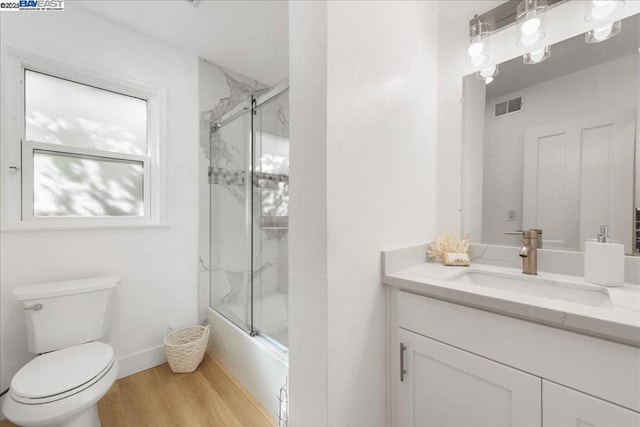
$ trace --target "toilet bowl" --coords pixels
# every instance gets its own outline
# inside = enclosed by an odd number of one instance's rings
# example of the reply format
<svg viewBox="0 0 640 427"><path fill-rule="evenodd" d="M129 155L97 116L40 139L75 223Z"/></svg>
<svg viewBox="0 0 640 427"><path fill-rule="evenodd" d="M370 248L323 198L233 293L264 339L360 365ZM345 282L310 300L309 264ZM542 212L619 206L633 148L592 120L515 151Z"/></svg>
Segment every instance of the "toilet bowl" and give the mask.
<svg viewBox="0 0 640 427"><path fill-rule="evenodd" d="M3 405L3 414L13 423L27 427L51 426L70 427L96 427L101 426L96 404L110 389L117 377L118 365L112 348L104 342L96 341L106 333L110 296L113 289L120 280L116 277L102 277L90 279L25 286L14 289L13 295L23 304L27 319L28 350L40 354L20 369L12 379L9 391Z"/></svg>
<svg viewBox="0 0 640 427"><path fill-rule="evenodd" d="M8 419L19 425L28 427L47 426L99 426L100 422L97 413L97 403L108 391L116 379L118 366L110 346L101 342L90 342L39 356L26 365L13 377L10 390L3 409Z"/></svg>

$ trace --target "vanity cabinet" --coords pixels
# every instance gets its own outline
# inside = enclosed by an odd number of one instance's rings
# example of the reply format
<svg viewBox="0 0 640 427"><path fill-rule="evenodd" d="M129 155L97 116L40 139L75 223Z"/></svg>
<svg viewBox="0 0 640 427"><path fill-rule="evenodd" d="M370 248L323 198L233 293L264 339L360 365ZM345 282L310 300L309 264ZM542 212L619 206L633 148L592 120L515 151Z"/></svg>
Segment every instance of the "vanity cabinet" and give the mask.
<svg viewBox="0 0 640 427"><path fill-rule="evenodd" d="M403 361L400 366L406 370L398 388L398 416L397 425L442 427L447 426L505 426L510 425L538 427L541 425L541 379L514 369L405 330L400 329L398 336L401 342L399 348L402 353Z"/></svg>
<svg viewBox="0 0 640 427"><path fill-rule="evenodd" d="M596 426L640 426L640 349L630 346L469 307L393 289L391 293L390 320L391 424L395 426Z"/></svg>

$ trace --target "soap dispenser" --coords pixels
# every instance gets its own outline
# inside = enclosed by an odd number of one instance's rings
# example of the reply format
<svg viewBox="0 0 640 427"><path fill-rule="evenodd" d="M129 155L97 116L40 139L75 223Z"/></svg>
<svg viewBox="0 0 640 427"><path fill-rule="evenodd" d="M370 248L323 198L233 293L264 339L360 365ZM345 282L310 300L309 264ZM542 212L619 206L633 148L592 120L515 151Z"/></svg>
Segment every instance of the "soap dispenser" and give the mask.
<svg viewBox="0 0 640 427"><path fill-rule="evenodd" d="M595 284L608 287L623 286L624 282L624 245L616 242L612 242L609 233L609 227L606 225L601 225L597 240L590 239L586 241L585 246L584 263L585 281Z"/></svg>

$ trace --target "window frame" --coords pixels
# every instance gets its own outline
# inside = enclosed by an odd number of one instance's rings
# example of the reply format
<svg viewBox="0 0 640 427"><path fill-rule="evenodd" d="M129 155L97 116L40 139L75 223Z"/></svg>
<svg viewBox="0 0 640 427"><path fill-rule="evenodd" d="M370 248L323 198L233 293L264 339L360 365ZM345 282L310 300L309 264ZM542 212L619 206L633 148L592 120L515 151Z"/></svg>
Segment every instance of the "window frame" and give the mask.
<svg viewBox="0 0 640 427"><path fill-rule="evenodd" d="M111 75L74 64L62 64L51 59L16 50L9 47L3 47L2 58L2 74L6 76L2 83L2 92L7 95L0 106L2 111L1 177L3 186L1 225L2 230L121 227L158 226L166 225L166 173L165 139L166 131L166 89L151 87L136 80L119 75ZM113 92L142 99L147 102L147 155L136 155L35 141L27 141L25 137L25 70L32 71ZM34 216L33 205L34 186L33 163L34 151L43 151L55 154L77 156L99 160L128 161L142 162L143 167L143 192L144 216Z"/></svg>

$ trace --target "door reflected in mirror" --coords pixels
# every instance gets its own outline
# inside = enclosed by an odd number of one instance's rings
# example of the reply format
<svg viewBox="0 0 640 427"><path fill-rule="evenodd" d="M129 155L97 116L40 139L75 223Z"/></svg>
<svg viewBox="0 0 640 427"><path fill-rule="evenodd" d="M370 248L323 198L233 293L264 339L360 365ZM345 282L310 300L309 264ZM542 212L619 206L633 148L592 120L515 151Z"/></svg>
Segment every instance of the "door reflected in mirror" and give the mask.
<svg viewBox="0 0 640 427"><path fill-rule="evenodd" d="M543 229L543 248L584 251L585 240L596 237L601 224L609 225L613 239L624 244L626 254L640 255L640 184L638 169L640 154L638 147L638 105L640 97L640 15L635 15L622 21L622 31L617 36L600 43L587 44L583 34L551 46L551 57L542 63L526 65L520 57L499 65L500 72L490 85L472 75L464 77L463 138L463 228L477 243L516 246L521 243L504 231L535 228Z"/></svg>

